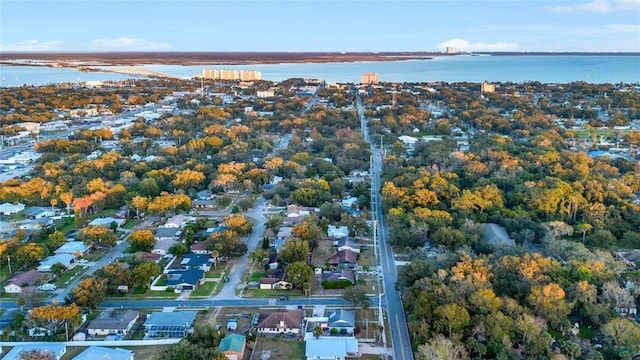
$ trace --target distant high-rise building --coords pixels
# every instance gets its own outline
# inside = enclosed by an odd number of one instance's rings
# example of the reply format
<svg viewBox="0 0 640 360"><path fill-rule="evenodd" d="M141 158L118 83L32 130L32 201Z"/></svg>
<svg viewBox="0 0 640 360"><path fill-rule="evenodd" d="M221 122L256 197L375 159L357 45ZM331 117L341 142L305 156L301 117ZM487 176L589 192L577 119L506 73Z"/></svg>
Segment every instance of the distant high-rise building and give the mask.
<svg viewBox="0 0 640 360"><path fill-rule="evenodd" d="M446 53L449 54L454 54L456 53L454 47L450 46L447 46L446 49Z"/></svg>
<svg viewBox="0 0 640 360"><path fill-rule="evenodd" d="M379 82L379 77L377 73L366 73L362 75L361 79L361 83L364 84L378 84Z"/></svg>
<svg viewBox="0 0 640 360"><path fill-rule="evenodd" d="M261 71L245 70L242 71L232 70L205 69L204 68L202 77L206 79L221 80L239 80L248 81L261 80Z"/></svg>
<svg viewBox="0 0 640 360"><path fill-rule="evenodd" d="M485 82L482 83L481 88L481 93L491 93L495 92L496 88L496 86L495 84L491 84L485 81Z"/></svg>

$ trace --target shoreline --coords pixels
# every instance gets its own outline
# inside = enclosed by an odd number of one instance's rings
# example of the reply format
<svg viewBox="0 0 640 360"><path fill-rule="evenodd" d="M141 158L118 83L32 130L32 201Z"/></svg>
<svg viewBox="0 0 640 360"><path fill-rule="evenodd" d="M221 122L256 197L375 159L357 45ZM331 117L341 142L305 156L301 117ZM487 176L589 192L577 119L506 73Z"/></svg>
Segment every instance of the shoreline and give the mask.
<svg viewBox="0 0 640 360"><path fill-rule="evenodd" d="M640 53L626 52L458 52L450 54L439 52L414 51L410 52L277 52L272 52L8 52L0 53L0 64L15 65L15 61L24 61L21 65L29 65L26 61L39 61L52 64L61 63L79 66L83 65L88 66L131 66L149 64L184 65L242 65L292 63L312 63L376 61L429 60L433 58L472 55L509 56L640 56Z"/></svg>

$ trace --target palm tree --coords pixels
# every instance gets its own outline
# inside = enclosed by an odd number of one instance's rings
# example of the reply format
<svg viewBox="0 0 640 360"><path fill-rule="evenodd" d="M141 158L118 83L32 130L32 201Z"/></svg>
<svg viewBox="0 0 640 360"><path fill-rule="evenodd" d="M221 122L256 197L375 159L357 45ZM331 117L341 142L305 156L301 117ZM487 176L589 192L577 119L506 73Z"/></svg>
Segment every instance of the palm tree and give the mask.
<svg viewBox="0 0 640 360"><path fill-rule="evenodd" d="M316 339L323 334L323 331L321 327L319 326L317 326L313 328L313 334Z"/></svg>

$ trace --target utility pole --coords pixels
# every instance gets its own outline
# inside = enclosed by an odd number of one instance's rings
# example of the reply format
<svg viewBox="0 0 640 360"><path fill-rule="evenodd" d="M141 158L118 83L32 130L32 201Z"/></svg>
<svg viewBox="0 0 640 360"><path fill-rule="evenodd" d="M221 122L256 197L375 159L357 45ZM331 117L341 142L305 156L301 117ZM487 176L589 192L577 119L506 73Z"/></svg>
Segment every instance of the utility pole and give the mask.
<svg viewBox="0 0 640 360"><path fill-rule="evenodd" d="M8 267L9 273L10 274L12 273L11 266L10 256L7 256L8 263Z"/></svg>

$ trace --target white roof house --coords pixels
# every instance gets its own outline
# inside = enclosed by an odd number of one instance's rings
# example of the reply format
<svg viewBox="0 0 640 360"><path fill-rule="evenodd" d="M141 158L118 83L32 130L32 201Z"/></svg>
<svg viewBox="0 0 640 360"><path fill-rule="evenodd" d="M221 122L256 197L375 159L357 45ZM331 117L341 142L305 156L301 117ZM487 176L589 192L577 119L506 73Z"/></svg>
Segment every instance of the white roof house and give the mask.
<svg viewBox="0 0 640 360"><path fill-rule="evenodd" d="M196 218L192 216L187 216L182 214L178 214L168 219L166 223L165 222L164 227L176 228L180 228L186 225L187 223L196 221Z"/></svg>
<svg viewBox="0 0 640 360"><path fill-rule="evenodd" d="M57 255L66 254L70 254L74 255L78 254L83 255L87 253L91 248L81 241L69 241L58 248L53 252Z"/></svg>
<svg viewBox="0 0 640 360"><path fill-rule="evenodd" d="M0 214L3 215L10 215L15 214L25 209L25 205L21 203L15 204L10 203L6 202L7 203L0 204Z"/></svg>
<svg viewBox="0 0 640 360"><path fill-rule="evenodd" d="M398 139L399 140L402 142L405 148L413 148L415 144L418 140L417 138L405 135L401 136L399 136Z"/></svg>
<svg viewBox="0 0 640 360"><path fill-rule="evenodd" d="M342 226L338 227L334 225L329 225L328 228L327 232L328 236L336 238L341 238L346 237L349 235L349 231L347 227L348 226Z"/></svg>
<svg viewBox="0 0 640 360"><path fill-rule="evenodd" d="M74 263L76 258L75 255L69 254L61 254L59 255L49 256L42 261L36 270L40 272L51 272L51 267L58 262L64 265L65 267L70 268L73 263Z"/></svg>
<svg viewBox="0 0 640 360"><path fill-rule="evenodd" d="M91 221L88 225L93 226L101 226L110 227L111 223L115 222L120 226L124 225L126 223L126 219L119 219L111 217L105 217L103 218L97 218Z"/></svg>
<svg viewBox="0 0 640 360"><path fill-rule="evenodd" d="M66 346L59 344L52 343L48 344L26 345L20 344L13 347L3 358L5 360L20 360L24 358L21 357L21 353L30 351L47 352L54 355L57 360L61 359L66 352Z"/></svg>
<svg viewBox="0 0 640 360"><path fill-rule="evenodd" d="M305 338L305 354L306 360L343 360L349 357L359 357L358 343L356 337L320 337L318 338L310 337Z"/></svg>
<svg viewBox="0 0 640 360"><path fill-rule="evenodd" d="M132 351L123 349L115 348L115 349L103 347L95 346L91 346L75 357L71 360L134 360L134 354Z"/></svg>

